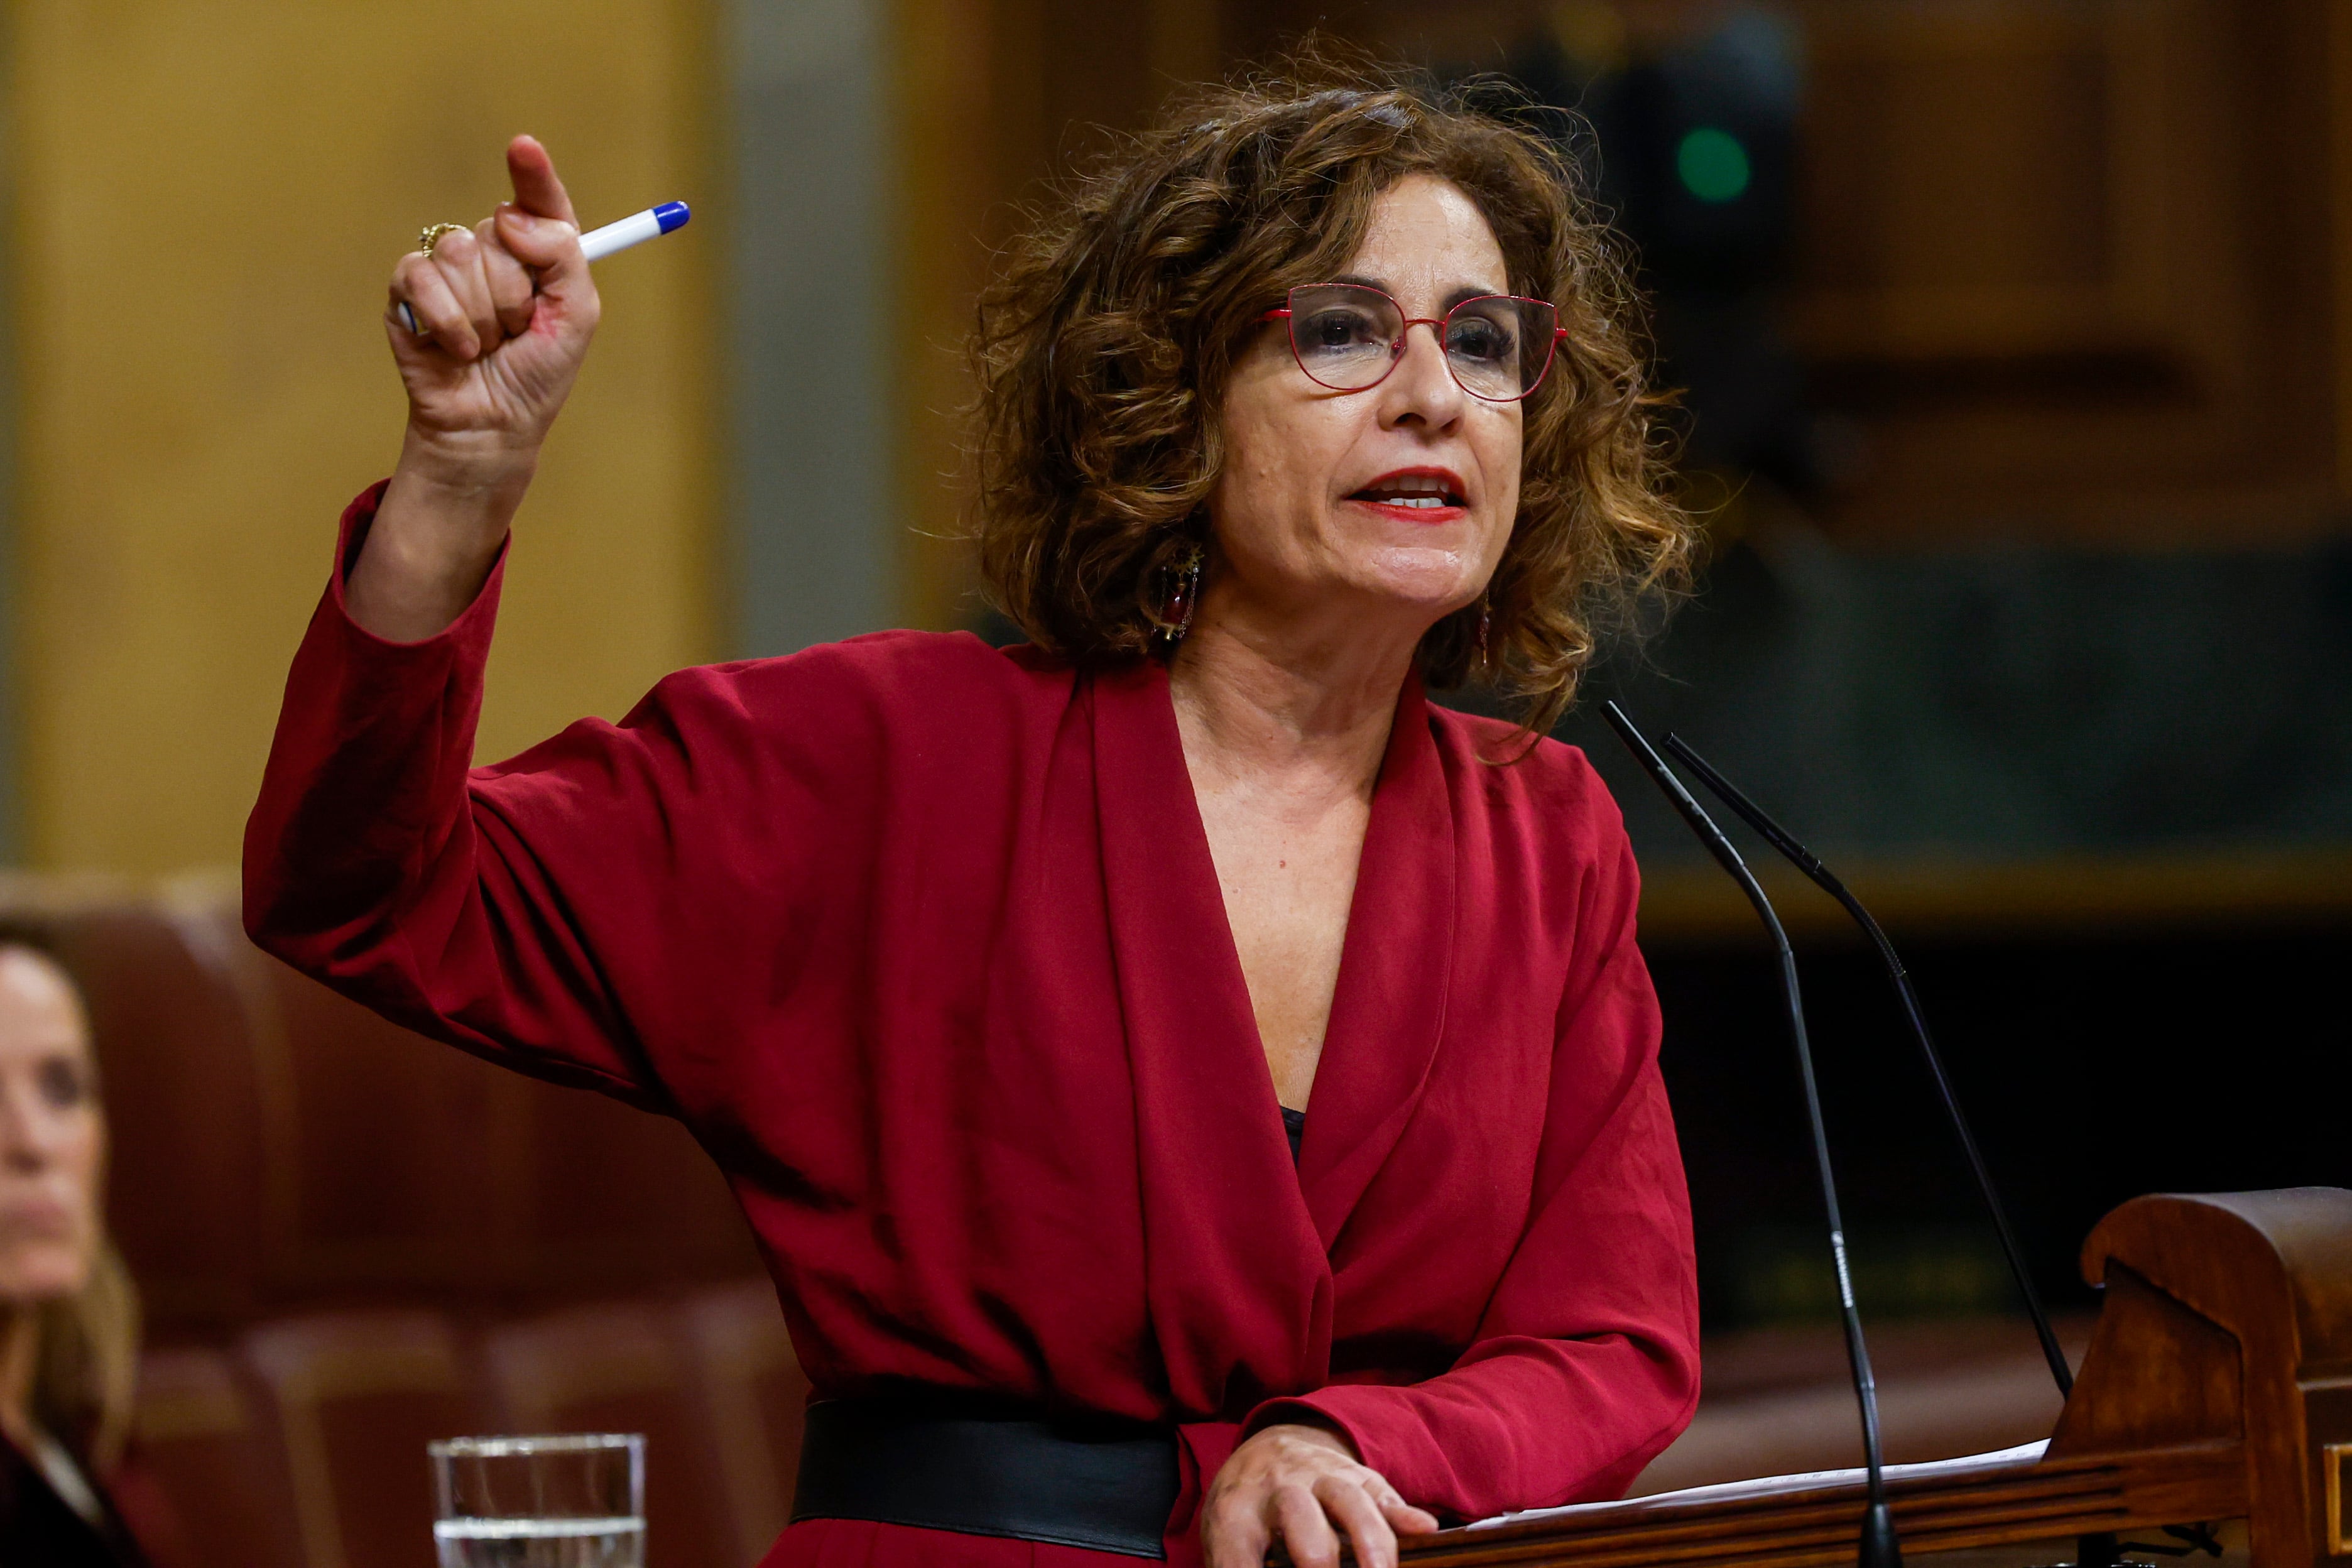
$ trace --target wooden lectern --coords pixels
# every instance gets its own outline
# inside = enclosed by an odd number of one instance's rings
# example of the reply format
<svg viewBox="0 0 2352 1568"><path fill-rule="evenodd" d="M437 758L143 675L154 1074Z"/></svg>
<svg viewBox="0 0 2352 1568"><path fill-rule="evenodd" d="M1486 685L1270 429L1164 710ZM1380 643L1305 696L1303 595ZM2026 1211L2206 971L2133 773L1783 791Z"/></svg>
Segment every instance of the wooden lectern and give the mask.
<svg viewBox="0 0 2352 1568"><path fill-rule="evenodd" d="M2246 1521L2253 1568L2352 1566L2352 1190L2305 1188L2236 1194L2145 1196L2120 1206L2097 1226L2083 1249L2084 1278L2104 1287L2104 1304L2074 1386L2045 1451L2037 1458L1901 1467L1885 1484L1906 1555L2071 1537L2084 1538L2086 1563L2124 1534L2202 1521ZM1801 1477L1559 1510L1550 1516L1446 1531L1403 1548L1404 1563L1468 1568L1509 1564L1531 1568L1799 1568L1853 1562L1864 1504L1862 1481Z"/></svg>

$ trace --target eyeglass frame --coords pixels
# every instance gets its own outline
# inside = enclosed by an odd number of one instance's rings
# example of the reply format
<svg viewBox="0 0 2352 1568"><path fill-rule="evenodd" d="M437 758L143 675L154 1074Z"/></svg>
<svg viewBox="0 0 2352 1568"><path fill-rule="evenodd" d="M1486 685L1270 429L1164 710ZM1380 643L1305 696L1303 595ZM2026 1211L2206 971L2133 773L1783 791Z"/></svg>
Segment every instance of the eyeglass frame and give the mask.
<svg viewBox="0 0 2352 1568"><path fill-rule="evenodd" d="M1541 387L1556 360L1559 344L1569 337L1569 330L1557 324L1558 307L1549 301L1528 297L1496 294L1479 295L1459 300L1440 319L1409 317L1403 306L1384 289L1370 284L1335 281L1295 286L1286 292L1285 304L1263 312L1258 324L1296 321L1291 302L1298 292L1312 289L1345 288L1375 294L1387 300L1402 319L1399 335L1391 348L1391 363L1377 379L1360 387L1339 387L1316 376L1303 362L1294 331L1286 327L1285 336L1297 367L1315 385L1343 395L1372 390L1386 381L1402 362L1410 328L1417 324L1431 325L1450 378L1465 394L1484 402L1501 405L1523 402ZM1490 397L1469 387L1455 371L1444 345L1444 329L1454 314L1470 306L1495 300L1543 306L1555 313L1555 325L1542 369L1522 392L1512 397Z"/></svg>

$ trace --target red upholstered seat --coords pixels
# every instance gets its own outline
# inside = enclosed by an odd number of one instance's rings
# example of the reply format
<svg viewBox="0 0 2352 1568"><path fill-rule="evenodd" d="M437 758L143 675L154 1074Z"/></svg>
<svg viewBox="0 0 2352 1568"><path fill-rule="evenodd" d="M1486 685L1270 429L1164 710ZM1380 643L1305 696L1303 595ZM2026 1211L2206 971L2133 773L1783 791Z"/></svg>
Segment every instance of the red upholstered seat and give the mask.
<svg viewBox="0 0 2352 1568"><path fill-rule="evenodd" d="M46 928L81 984L89 1009L108 1103L111 1144L108 1211L115 1236L139 1280L151 1325L167 1333L181 1329L219 1334L248 1321L262 1307L269 1252L278 1234L288 1184L281 1155L288 1129L268 1096L281 1043L255 1029L241 976L249 944L221 940L214 900L143 900L103 884L15 879L0 900L0 913Z"/></svg>
<svg viewBox="0 0 2352 1568"><path fill-rule="evenodd" d="M490 1416L477 1383L467 1377L456 1336L444 1318L429 1312L354 1311L289 1321L257 1330L247 1339L247 1356L273 1397L306 1558L313 1568L413 1568L430 1550L434 1502L425 1445L432 1438L484 1431Z"/></svg>
<svg viewBox="0 0 2352 1568"><path fill-rule="evenodd" d="M520 1433L585 1431L642 1433L646 1438L647 1568L696 1568L741 1558L724 1483L724 1456L705 1416L698 1372L670 1314L639 1302L583 1306L494 1329L485 1338L485 1358L507 1431Z"/></svg>
<svg viewBox="0 0 2352 1568"><path fill-rule="evenodd" d="M719 1443L740 1561L752 1562L789 1521L809 1386L792 1347L771 1284L764 1278L708 1292L684 1304L680 1316L698 1358L711 1428Z"/></svg>
<svg viewBox="0 0 2352 1568"><path fill-rule="evenodd" d="M88 992L113 1129L110 1219L143 1294L153 1340L141 1403L140 1481L162 1496L193 1568L352 1568L429 1561L428 1436L518 1427L646 1432L654 1563L752 1563L781 1527L786 1486L771 1467L796 1463L801 1386L779 1315L757 1260L726 1186L682 1127L583 1092L533 1083L392 1026L262 954L243 937L234 885L225 878L147 889L102 880L14 878L0 886L0 911L49 932ZM681 1310L678 1290L718 1289Z"/></svg>
<svg viewBox="0 0 2352 1568"><path fill-rule="evenodd" d="M121 1499L134 1526L169 1538L152 1543L171 1568L301 1568L304 1560L291 1488L273 1413L248 1372L233 1355L220 1349L194 1347L150 1352L143 1356L131 1453L139 1484L160 1495L163 1520L140 1518L141 1497L134 1492Z"/></svg>

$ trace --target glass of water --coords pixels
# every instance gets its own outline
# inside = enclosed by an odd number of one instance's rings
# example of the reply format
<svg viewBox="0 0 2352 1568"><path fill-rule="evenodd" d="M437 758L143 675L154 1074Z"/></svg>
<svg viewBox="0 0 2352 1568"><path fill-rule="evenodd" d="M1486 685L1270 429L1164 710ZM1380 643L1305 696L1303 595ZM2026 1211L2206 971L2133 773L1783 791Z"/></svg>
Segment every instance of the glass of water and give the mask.
<svg viewBox="0 0 2352 1568"><path fill-rule="evenodd" d="M437 1508L435 1529L440 1568L643 1568L645 1532L643 1496L644 1436L577 1434L537 1436L479 1436L436 1440L427 1445L435 1475Z"/></svg>

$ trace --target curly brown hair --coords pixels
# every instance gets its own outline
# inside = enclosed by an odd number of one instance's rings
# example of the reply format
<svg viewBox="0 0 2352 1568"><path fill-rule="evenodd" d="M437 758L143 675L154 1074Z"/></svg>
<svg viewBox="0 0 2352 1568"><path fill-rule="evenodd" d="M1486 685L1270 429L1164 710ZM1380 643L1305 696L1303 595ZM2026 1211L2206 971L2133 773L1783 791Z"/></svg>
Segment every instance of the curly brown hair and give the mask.
<svg viewBox="0 0 2352 1568"><path fill-rule="evenodd" d="M1072 183L1016 244L981 300L971 352L977 384L975 527L982 580L1000 608L1038 645L1081 664L1142 656L1162 647L1154 610L1167 572L1203 539L1203 510L1223 461L1219 412L1234 361L1288 289L1339 273L1362 243L1377 197L1407 174L1430 173L1461 188L1492 226L1515 292L1554 300L1566 331L1551 374L1527 403L1518 515L1488 590L1488 666L1474 671L1479 605L1446 616L1425 635L1418 657L1425 680L1444 689L1480 676L1521 697L1528 730L1547 730L1569 703L1602 627L1687 576L1695 535L1670 489L1656 395L1644 382L1642 313L1608 232L1579 195L1572 161L1480 90L1448 89L1400 69L1308 52L1279 69L1193 95Z"/></svg>

